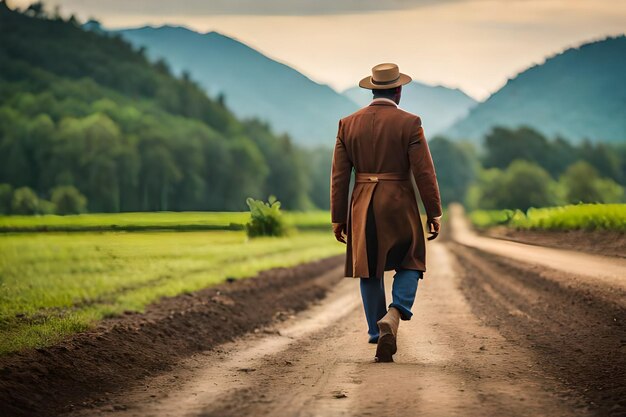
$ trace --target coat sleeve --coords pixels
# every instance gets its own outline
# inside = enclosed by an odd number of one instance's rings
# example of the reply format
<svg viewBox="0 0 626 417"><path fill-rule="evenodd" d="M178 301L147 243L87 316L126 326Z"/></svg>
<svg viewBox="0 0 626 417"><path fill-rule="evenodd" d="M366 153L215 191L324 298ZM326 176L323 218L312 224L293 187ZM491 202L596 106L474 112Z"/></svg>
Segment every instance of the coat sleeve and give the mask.
<svg viewBox="0 0 626 417"><path fill-rule="evenodd" d="M331 177L330 192L331 218L333 223L347 223L348 205L349 185L350 181L351 171L353 165L348 156L342 136L342 122L340 121L332 160Z"/></svg>
<svg viewBox="0 0 626 417"><path fill-rule="evenodd" d="M408 147L408 155L412 173L414 177L416 184L428 218L434 218L442 215L442 210L439 189L432 157L424 133L421 123L421 119L417 117L412 126L412 133Z"/></svg>

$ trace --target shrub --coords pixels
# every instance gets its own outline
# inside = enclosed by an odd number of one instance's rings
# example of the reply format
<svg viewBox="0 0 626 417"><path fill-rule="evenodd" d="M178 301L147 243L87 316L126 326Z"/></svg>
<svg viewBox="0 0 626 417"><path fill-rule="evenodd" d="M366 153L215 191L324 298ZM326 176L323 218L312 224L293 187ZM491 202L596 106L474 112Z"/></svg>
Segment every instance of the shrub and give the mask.
<svg viewBox="0 0 626 417"><path fill-rule="evenodd" d="M246 202L250 210L251 215L250 220L246 225L246 231L248 236L252 238L262 236L284 236L289 232L284 219L280 210L280 203L274 196L270 196L267 203L261 200L256 200L252 198L248 198Z"/></svg>
<svg viewBox="0 0 626 417"><path fill-rule="evenodd" d="M55 204L50 201L43 199L39 199L38 203L38 207L37 214L55 214L56 212L56 208Z"/></svg>
<svg viewBox="0 0 626 417"><path fill-rule="evenodd" d="M555 184L548 172L535 163L521 160L516 160L511 163L504 173L504 187L501 203L503 208L526 210L531 207L541 207L548 206L555 203L554 188Z"/></svg>
<svg viewBox="0 0 626 417"><path fill-rule="evenodd" d="M78 214L86 212L87 201L86 197L82 194L73 186L58 186L51 190L51 202L55 205L57 214L65 215L70 214Z"/></svg>
<svg viewBox="0 0 626 417"><path fill-rule="evenodd" d="M35 214L39 213L39 199L33 190L28 187L22 187L15 190L13 194L11 206L11 212L14 214L19 214L26 215Z"/></svg>
<svg viewBox="0 0 626 417"><path fill-rule="evenodd" d="M470 208L491 209L519 209L524 211L531 207L543 207L559 203L556 183L544 169L534 163L523 160L515 160L503 171L496 168L487 169L480 173L478 182L471 187L466 200Z"/></svg>
<svg viewBox="0 0 626 417"><path fill-rule="evenodd" d="M559 179L565 191L565 198L568 203L617 203L621 202L624 194L624 190L619 184L608 178L601 178L597 170L587 162L583 161L579 161L569 166Z"/></svg>

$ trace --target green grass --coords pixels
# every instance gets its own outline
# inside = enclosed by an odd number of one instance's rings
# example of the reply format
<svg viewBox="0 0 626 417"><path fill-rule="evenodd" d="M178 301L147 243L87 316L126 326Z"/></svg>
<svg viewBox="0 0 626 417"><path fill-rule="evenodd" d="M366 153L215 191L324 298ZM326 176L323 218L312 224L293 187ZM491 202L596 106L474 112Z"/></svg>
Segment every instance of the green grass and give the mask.
<svg viewBox="0 0 626 417"><path fill-rule="evenodd" d="M283 212L287 222L292 225L301 230L307 229L308 230L331 230L331 217L329 211L315 210L317 211L296 212L298 211L287 212Z"/></svg>
<svg viewBox="0 0 626 417"><path fill-rule="evenodd" d="M0 239L0 354L53 344L69 334L86 329L96 321L128 310L142 311L145 306L163 296L171 296L200 289L222 282L228 277L240 278L254 275L259 271L279 266L288 266L341 253L345 250L345 246L336 242L329 231L300 231L288 237L247 239L243 231L178 232L18 233L5 233ZM171 213L121 215L117 217L106 215L74 216L82 218L76 224L97 225L96 218L109 224L164 224L180 215ZM234 219L244 219L243 214L184 213L186 221L227 224ZM56 216L43 216L48 224L66 221ZM20 219L23 225L30 223Z"/></svg>
<svg viewBox="0 0 626 417"><path fill-rule="evenodd" d="M601 230L626 231L626 204L578 204L558 207L538 208L531 208L525 213L519 210L477 210L470 213L471 222L478 227L483 228L499 225L520 229L561 230Z"/></svg>
<svg viewBox="0 0 626 417"><path fill-rule="evenodd" d="M250 212L155 212L153 213L130 213L88 214L64 216L54 215L30 216L0 216L0 232L72 231L95 231L118 230L130 231L159 230L241 230L250 217ZM328 211L311 211L309 212L283 212L287 222L299 229L330 230L330 215Z"/></svg>

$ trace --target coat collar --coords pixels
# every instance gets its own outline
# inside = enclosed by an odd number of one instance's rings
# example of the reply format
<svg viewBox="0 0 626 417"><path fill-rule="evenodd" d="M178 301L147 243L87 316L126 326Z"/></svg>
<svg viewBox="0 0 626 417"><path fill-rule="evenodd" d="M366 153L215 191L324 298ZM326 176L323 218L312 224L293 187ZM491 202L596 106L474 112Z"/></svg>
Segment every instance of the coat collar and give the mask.
<svg viewBox="0 0 626 417"><path fill-rule="evenodd" d="M392 100L385 98L375 98L370 104L370 106L379 105L387 106L391 106L398 107L398 105Z"/></svg>

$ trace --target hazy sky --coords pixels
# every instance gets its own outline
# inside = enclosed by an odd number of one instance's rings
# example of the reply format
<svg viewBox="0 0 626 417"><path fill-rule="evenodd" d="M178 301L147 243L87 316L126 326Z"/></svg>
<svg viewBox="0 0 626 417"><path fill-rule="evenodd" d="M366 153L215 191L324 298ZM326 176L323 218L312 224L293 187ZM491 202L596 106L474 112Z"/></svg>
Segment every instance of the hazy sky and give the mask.
<svg viewBox="0 0 626 417"><path fill-rule="evenodd" d="M184 25L203 32L215 30L244 42L273 58L291 65L316 81L328 84L339 90L355 85L378 62L397 62L403 71L420 81L460 88L476 98L483 99L503 85L506 80L534 63L540 63L548 56L584 42L626 32L626 0L314 0L89 0L48 0L48 5L60 5L63 14L74 13L82 20L93 16L110 28L166 24ZM13 0L9 4L23 6L31 1Z"/></svg>

